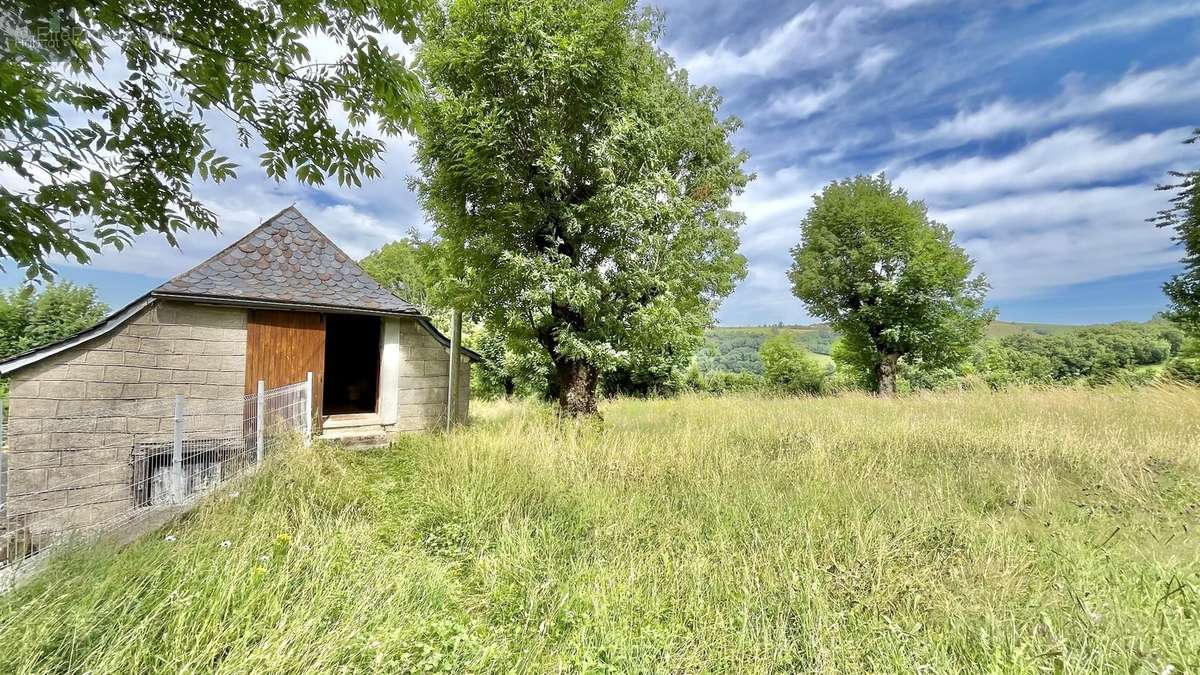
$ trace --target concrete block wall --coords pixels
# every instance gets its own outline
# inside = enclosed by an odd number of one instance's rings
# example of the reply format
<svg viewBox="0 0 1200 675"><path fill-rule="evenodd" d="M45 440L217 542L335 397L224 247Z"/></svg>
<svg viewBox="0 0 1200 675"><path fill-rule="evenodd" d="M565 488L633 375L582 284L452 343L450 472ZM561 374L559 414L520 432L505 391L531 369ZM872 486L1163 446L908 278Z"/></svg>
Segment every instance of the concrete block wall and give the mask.
<svg viewBox="0 0 1200 675"><path fill-rule="evenodd" d="M130 456L135 443L171 440L173 434L175 394L186 396L185 427L188 439L201 435L241 437L242 431L242 403L245 365L246 317L245 309L205 307L191 304L157 301L113 332L52 356L12 375L9 416L9 517L20 523L28 523L35 534L101 523L132 507Z"/></svg>
<svg viewBox="0 0 1200 675"><path fill-rule="evenodd" d="M387 319L398 324L399 355L395 380L395 422L384 427L389 431L410 431L436 429L445 424L448 381L449 351L417 321L409 319ZM469 412L470 360L461 356L459 419L465 421ZM385 339L389 332L385 330Z"/></svg>

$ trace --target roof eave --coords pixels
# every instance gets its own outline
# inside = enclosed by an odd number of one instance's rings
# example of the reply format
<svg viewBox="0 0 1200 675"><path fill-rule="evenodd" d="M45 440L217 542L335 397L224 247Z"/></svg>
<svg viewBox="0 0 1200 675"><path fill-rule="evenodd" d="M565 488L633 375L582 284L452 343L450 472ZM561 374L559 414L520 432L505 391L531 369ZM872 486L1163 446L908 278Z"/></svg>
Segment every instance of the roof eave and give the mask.
<svg viewBox="0 0 1200 675"><path fill-rule="evenodd" d="M368 315L379 316L399 316L418 317L422 316L418 310L385 310L318 303L303 303L291 301L254 299L226 296L221 296L165 292L156 290L150 294L158 299L181 301L194 303L251 308L288 310L295 311L317 311L330 313Z"/></svg>
<svg viewBox="0 0 1200 675"><path fill-rule="evenodd" d="M87 329L68 337L10 357L0 362L0 375L8 375L44 359L100 337L118 328L151 303L155 299L148 293L135 300L120 310L110 315L103 321Z"/></svg>
<svg viewBox="0 0 1200 675"><path fill-rule="evenodd" d="M299 303L284 301L271 301L231 297L183 294L155 291L150 294L159 299L180 301L201 304L295 311L318 311L327 313L350 314L390 317L403 317L415 319L444 347L449 348L450 340L436 328L429 317L416 310L379 310L312 303ZM460 347L460 352L474 362L482 361L482 355L465 347Z"/></svg>

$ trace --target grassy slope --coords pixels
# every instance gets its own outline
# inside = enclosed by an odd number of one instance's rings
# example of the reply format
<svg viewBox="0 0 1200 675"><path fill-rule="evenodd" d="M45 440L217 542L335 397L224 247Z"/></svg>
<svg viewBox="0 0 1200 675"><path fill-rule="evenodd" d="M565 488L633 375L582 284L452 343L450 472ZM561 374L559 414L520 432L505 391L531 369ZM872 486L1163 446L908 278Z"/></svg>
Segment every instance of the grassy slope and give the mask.
<svg viewBox="0 0 1200 675"><path fill-rule="evenodd" d="M539 407L481 406L481 421L449 437L412 436L389 452L300 451L233 498L215 499L174 529L174 543L157 535L120 552L100 551L65 559L0 605L0 672L294 672L444 670L733 672L795 670L850 671L1120 671L1160 672L1170 662L1190 672L1200 667L1200 391L1180 389L1023 391L926 396L887 402L858 396L807 400L744 398L623 401L606 406L605 429L560 430Z"/></svg>

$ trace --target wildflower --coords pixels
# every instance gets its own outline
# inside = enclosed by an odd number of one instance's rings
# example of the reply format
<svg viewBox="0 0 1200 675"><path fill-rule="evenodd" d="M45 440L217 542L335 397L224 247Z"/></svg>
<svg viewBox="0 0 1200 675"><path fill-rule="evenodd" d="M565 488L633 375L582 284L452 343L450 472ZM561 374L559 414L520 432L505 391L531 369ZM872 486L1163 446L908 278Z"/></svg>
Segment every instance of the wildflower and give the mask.
<svg viewBox="0 0 1200 675"><path fill-rule="evenodd" d="M233 543L229 540L224 540L220 545L221 548L229 548L232 544Z"/></svg>
<svg viewBox="0 0 1200 675"><path fill-rule="evenodd" d="M177 539L176 535L172 534L169 534L164 537L165 542L173 542Z"/></svg>
<svg viewBox="0 0 1200 675"><path fill-rule="evenodd" d="M237 491L233 491L228 494L228 498L232 499L237 498L240 494L241 493Z"/></svg>
<svg viewBox="0 0 1200 675"><path fill-rule="evenodd" d="M270 556L264 554L259 557L260 562L266 562L270 561Z"/></svg>

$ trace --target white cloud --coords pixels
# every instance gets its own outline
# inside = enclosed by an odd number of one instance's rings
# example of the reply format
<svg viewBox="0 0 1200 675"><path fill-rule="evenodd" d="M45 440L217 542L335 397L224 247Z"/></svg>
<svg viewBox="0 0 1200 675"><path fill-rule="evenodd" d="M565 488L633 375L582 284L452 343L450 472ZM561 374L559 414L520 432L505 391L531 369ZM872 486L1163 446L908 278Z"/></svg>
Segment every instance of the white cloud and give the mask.
<svg viewBox="0 0 1200 675"><path fill-rule="evenodd" d="M987 235L959 237L960 242L977 261L976 269L986 274L992 286L991 300L1002 300L1023 297L1060 286L1089 282L1166 267L1178 263L1180 252L1172 243L1169 234L1143 221L1166 201L1150 184L1140 185L1142 195L1127 202L1110 202L1111 195L1096 194L1097 190L1071 190L1007 200L1006 204L993 205L986 203L977 206L985 220L975 225ZM1018 223L1007 219L1012 210L1024 215ZM954 227L954 213L940 214ZM1048 209L1044 217L1037 213L1038 208ZM1104 211L1099 204L1107 204L1111 210Z"/></svg>
<svg viewBox="0 0 1200 675"><path fill-rule="evenodd" d="M1113 139L1093 127L1064 130L1030 144L1011 154L998 158L970 157L935 165L918 165L902 169L895 177L895 182L904 187L915 197L929 200L933 203L959 203L980 197L990 197L1014 191L1046 190L1057 187L1080 186L1131 179L1150 171L1161 173L1176 163L1191 159L1195 149L1182 143L1191 129L1174 129L1155 134L1144 134L1126 139Z"/></svg>
<svg viewBox="0 0 1200 675"><path fill-rule="evenodd" d="M1162 193L1156 191L1152 183L1138 183L1133 185L1111 186L1070 190L1041 191L1003 197L955 208L932 209L931 214L934 218L951 226L958 236L993 236L1048 228L1080 222L1099 222L1118 214L1130 214L1121 217L1131 223L1140 222L1163 207L1165 200Z"/></svg>
<svg viewBox="0 0 1200 675"><path fill-rule="evenodd" d="M840 99L850 91L852 83L844 79L835 78L823 86L816 88L800 87L772 96L765 112L773 117L803 120L823 110L834 101Z"/></svg>
<svg viewBox="0 0 1200 675"><path fill-rule="evenodd" d="M809 117L829 107L859 85L877 79L886 67L898 55L894 49L878 45L866 51L857 62L854 76L850 77L840 74L836 75L821 87L799 87L771 96L769 104L765 110L766 114L774 117L801 120Z"/></svg>
<svg viewBox="0 0 1200 675"><path fill-rule="evenodd" d="M879 77L883 71L900 53L889 47L880 45L872 47L865 51L859 59L856 65L856 70L859 78L867 80L873 80Z"/></svg>
<svg viewBox="0 0 1200 675"><path fill-rule="evenodd" d="M1071 78L1067 78L1062 92L1053 100L1040 103L1018 103L1003 99L993 101L973 110L961 110L952 118L943 120L928 131L903 137L907 142L960 142L987 138L1007 132L1043 129L1068 120L1083 119L1122 109L1166 105L1200 101L1200 58L1181 65L1148 71L1129 71L1117 82L1095 91L1074 85Z"/></svg>
<svg viewBox="0 0 1200 675"><path fill-rule="evenodd" d="M977 260L977 270L986 274L993 287L989 298L999 300L1023 297L1059 286L1093 281L1160 268L1178 262L1180 252L1167 233L1144 221L1167 203L1167 196L1155 190L1153 182L1119 186L1039 191L973 203L961 208L933 209L930 215L954 229L957 241Z"/></svg>
<svg viewBox="0 0 1200 675"><path fill-rule="evenodd" d="M1168 22L1191 17L1200 16L1200 3L1174 0L1156 5L1138 5L1121 14L1103 17L1093 21L1071 27L1028 45L1028 50L1053 48L1065 45L1078 40L1106 34L1127 34L1141 32Z"/></svg>
<svg viewBox="0 0 1200 675"><path fill-rule="evenodd" d="M715 47L685 56L680 61L695 80L720 82L743 76L762 77L829 63L851 52L859 35L859 27L864 19L874 14L874 9L857 6L844 7L833 11L824 11L819 4L810 4L782 25L765 33L757 43L742 52L730 46L728 39L723 40Z"/></svg>

